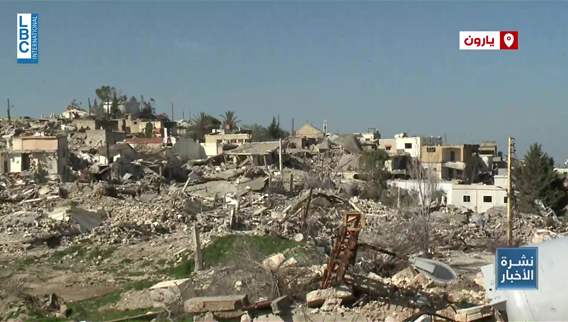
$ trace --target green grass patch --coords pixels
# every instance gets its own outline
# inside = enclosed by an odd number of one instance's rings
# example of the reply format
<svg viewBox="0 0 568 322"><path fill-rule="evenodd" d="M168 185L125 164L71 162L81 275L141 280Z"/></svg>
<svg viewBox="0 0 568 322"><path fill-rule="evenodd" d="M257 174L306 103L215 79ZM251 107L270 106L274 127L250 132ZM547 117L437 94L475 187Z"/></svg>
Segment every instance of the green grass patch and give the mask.
<svg viewBox="0 0 568 322"><path fill-rule="evenodd" d="M72 245L62 250L59 250L53 253L50 258L50 261L55 262L61 261L65 256L77 254L77 256L82 257L86 254L87 250L85 246L81 245Z"/></svg>
<svg viewBox="0 0 568 322"><path fill-rule="evenodd" d="M287 239L271 236L253 236L229 235L218 238L202 250L203 255L204 267L211 267L238 263L245 255L257 260L261 260L272 254L284 251L298 246L302 244ZM194 262L193 258L184 257L181 263L171 268L162 271L176 279L188 277L194 270Z"/></svg>
<svg viewBox="0 0 568 322"><path fill-rule="evenodd" d="M89 248L87 246L80 244L72 245L62 250L57 251L52 254L49 260L52 262L58 262L62 260L65 256L72 255L74 259L95 260L99 258L99 256L103 259L108 258L112 255L117 248L116 246L111 246L104 248L97 247Z"/></svg>
<svg viewBox="0 0 568 322"><path fill-rule="evenodd" d="M188 257L183 257L183 258L180 264L178 264L174 267L168 268L163 271L162 272L176 279L179 279L188 277L194 270L194 262L193 258L189 259L186 258Z"/></svg>
<svg viewBox="0 0 568 322"><path fill-rule="evenodd" d="M127 284L124 289L117 290L102 296L70 303L68 305L71 310L71 314L70 319L75 320L101 321L139 315L151 311L155 311L158 309L146 308L125 311L109 310L100 310L101 307L116 303L120 300L121 294L124 290L131 289L145 288L143 284L137 282ZM137 320L128 320L131 321L145 321L145 319L139 319Z"/></svg>
<svg viewBox="0 0 568 322"><path fill-rule="evenodd" d="M100 257L99 256L103 259L109 258L114 252L117 248L116 246L110 246L103 249L96 247L89 252L86 258L86 259L90 259L92 260L97 259Z"/></svg>
<svg viewBox="0 0 568 322"><path fill-rule="evenodd" d="M71 318L93 319L92 315L97 313L100 307L118 302L121 297L121 290L116 290L102 296L88 299L80 301L69 303L68 307L71 309L72 313Z"/></svg>
<svg viewBox="0 0 568 322"><path fill-rule="evenodd" d="M29 266L34 264L36 260L36 258L34 257L29 257L25 258L16 260L15 265L16 272L17 271L21 271L28 267Z"/></svg>
<svg viewBox="0 0 568 322"><path fill-rule="evenodd" d="M299 266L307 266L316 264L320 264L325 262L326 258L325 254L314 247L308 247L304 245L302 246L293 248L286 252L285 255L288 259L292 257L297 260Z"/></svg>

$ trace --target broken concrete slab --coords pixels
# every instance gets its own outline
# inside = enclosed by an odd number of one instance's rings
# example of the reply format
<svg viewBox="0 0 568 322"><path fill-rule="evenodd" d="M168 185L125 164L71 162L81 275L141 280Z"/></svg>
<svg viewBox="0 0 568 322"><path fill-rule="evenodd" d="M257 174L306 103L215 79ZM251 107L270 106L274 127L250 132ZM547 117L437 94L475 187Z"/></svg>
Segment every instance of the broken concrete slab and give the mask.
<svg viewBox="0 0 568 322"><path fill-rule="evenodd" d="M211 312L208 312L202 315L196 315L194 318L194 322L218 322L218 321Z"/></svg>
<svg viewBox="0 0 568 322"><path fill-rule="evenodd" d="M182 305L183 301L183 296L184 292L188 287L190 283L190 278L185 279L169 280L158 283L154 285L149 288L150 292L150 297L153 303L153 307L166 307L172 310L172 309L176 311L181 310Z"/></svg>
<svg viewBox="0 0 568 322"><path fill-rule="evenodd" d="M47 214L49 218L53 219L53 220L69 222L78 225L80 232L87 232L100 225L104 219L104 213L100 211L92 211L84 209L78 207L68 206L55 208L52 212Z"/></svg>
<svg viewBox="0 0 568 322"><path fill-rule="evenodd" d="M223 196L229 193L236 193L238 189L236 185L233 183L225 181L208 181L208 182L187 187L186 192L192 194L203 197L208 197Z"/></svg>
<svg viewBox="0 0 568 322"><path fill-rule="evenodd" d="M196 297L185 301L184 306L184 311L188 313L221 312L222 311L234 311L238 310L242 308L248 304L248 299L246 294L242 294L238 295L217 296L201 297Z"/></svg>
<svg viewBox="0 0 568 322"><path fill-rule="evenodd" d="M298 261L293 257L291 257L287 259L280 265L281 268L288 267L296 266L298 263Z"/></svg>
<svg viewBox="0 0 568 322"><path fill-rule="evenodd" d="M412 285L414 279L418 274L413 268L409 267L406 268L398 272L391 277L391 280L393 284L399 287L406 287Z"/></svg>
<svg viewBox="0 0 568 322"><path fill-rule="evenodd" d="M484 320L491 317L495 316L495 309L493 305L487 304L488 305L483 305L462 309L457 310L455 317L454 315L454 320L461 322L468 322Z"/></svg>
<svg viewBox="0 0 568 322"><path fill-rule="evenodd" d="M233 310L231 311L221 311L213 312L214 317L218 319L223 321L228 320L232 320L240 318L242 316L246 313L246 311L240 310Z"/></svg>
<svg viewBox="0 0 568 322"><path fill-rule="evenodd" d="M285 260L285 256L281 253L279 253L271 256L262 261L262 265L265 270L273 272L276 272Z"/></svg>
<svg viewBox="0 0 568 322"><path fill-rule="evenodd" d="M349 302L354 299L353 292L348 286L343 285L340 286L324 289L315 290L306 294L306 302L309 307L318 307L322 305L327 299L332 298L336 298L341 299L341 303Z"/></svg>
<svg viewBox="0 0 568 322"><path fill-rule="evenodd" d="M537 229L533 235L531 242L533 244L538 244L548 240L554 239L559 237L557 233L551 231L546 229Z"/></svg>
<svg viewBox="0 0 568 322"><path fill-rule="evenodd" d="M259 177L246 181L243 180L239 185L239 189L242 190L261 191L265 188L268 181L268 177Z"/></svg>

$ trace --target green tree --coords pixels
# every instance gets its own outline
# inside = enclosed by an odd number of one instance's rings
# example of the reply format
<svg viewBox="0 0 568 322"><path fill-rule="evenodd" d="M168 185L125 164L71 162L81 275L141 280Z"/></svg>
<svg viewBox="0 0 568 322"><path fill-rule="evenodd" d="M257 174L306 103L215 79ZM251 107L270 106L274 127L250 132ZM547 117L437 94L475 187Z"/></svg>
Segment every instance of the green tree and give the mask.
<svg viewBox="0 0 568 322"><path fill-rule="evenodd" d="M145 126L144 132L144 136L147 138L149 138L153 137L153 126L151 122L147 122Z"/></svg>
<svg viewBox="0 0 568 322"><path fill-rule="evenodd" d="M117 93L114 93L112 99L110 113L113 118L118 118L116 117L120 116L120 111L118 107L119 102L117 97L116 94Z"/></svg>
<svg viewBox="0 0 568 322"><path fill-rule="evenodd" d="M383 150L377 150L373 151L364 151L359 158L359 167L363 175L367 182L363 195L364 197L377 200L381 198L387 189L387 180L389 175L385 168L385 163L388 158L388 154Z"/></svg>
<svg viewBox="0 0 568 322"><path fill-rule="evenodd" d="M521 211L532 212L538 211L535 201L540 200L547 206L558 212L563 209L567 202L567 196L563 186L562 180L554 170L554 160L547 153L543 152L540 144L534 143L529 149L524 157L523 161L516 164L513 170L513 180L514 188L518 193L517 204Z"/></svg>
<svg viewBox="0 0 568 322"><path fill-rule="evenodd" d="M144 100L143 96L141 96L140 105L140 113L138 113L137 117L144 119L154 119L156 114L155 109L155 101L152 97L148 102Z"/></svg>
<svg viewBox="0 0 568 322"><path fill-rule="evenodd" d="M106 102L110 101L112 98L116 96L117 92L115 88L107 85L104 85L99 88L96 89L95 92L97 96L103 103Z"/></svg>
<svg viewBox="0 0 568 322"><path fill-rule="evenodd" d="M288 132L285 131L280 128L279 120L278 122L276 118L277 117L273 117L272 121L268 127L267 129L269 138L272 139L279 139L288 136Z"/></svg>
<svg viewBox="0 0 568 322"><path fill-rule="evenodd" d="M237 127L240 121L237 117L235 112L230 110L223 113L225 114L220 115L223 121L222 120L223 127L225 131L230 132L234 131Z"/></svg>
<svg viewBox="0 0 568 322"><path fill-rule="evenodd" d="M191 130L192 136L195 140L199 140L203 141L204 135L210 133L214 129L218 129L221 124L219 120L212 116L206 113L202 112L196 117L192 121Z"/></svg>
<svg viewBox="0 0 568 322"><path fill-rule="evenodd" d="M248 125L244 125L243 128L250 130L252 135L252 141L257 142L268 141L271 139L268 133L268 132L267 128L259 124L254 123L256 124Z"/></svg>

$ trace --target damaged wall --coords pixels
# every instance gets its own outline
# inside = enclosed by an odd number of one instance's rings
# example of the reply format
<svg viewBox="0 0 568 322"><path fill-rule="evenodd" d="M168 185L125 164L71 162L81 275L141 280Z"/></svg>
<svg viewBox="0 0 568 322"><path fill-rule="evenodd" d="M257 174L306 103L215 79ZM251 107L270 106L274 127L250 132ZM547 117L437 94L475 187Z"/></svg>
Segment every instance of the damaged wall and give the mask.
<svg viewBox="0 0 568 322"><path fill-rule="evenodd" d="M178 138L175 143L173 147L174 152L182 158L182 160L190 160L203 159L207 158L207 154L205 148L200 144L194 140L190 138ZM217 146L215 143L215 147Z"/></svg>

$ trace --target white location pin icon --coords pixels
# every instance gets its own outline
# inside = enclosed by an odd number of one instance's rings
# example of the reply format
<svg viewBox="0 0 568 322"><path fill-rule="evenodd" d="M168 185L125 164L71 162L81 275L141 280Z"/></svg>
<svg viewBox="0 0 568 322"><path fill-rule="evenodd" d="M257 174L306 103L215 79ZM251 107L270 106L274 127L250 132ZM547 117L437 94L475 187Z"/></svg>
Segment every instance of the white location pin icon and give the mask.
<svg viewBox="0 0 568 322"><path fill-rule="evenodd" d="M514 42L514 35L510 33L508 33L504 35L504 41L507 46L507 47L511 47Z"/></svg>

